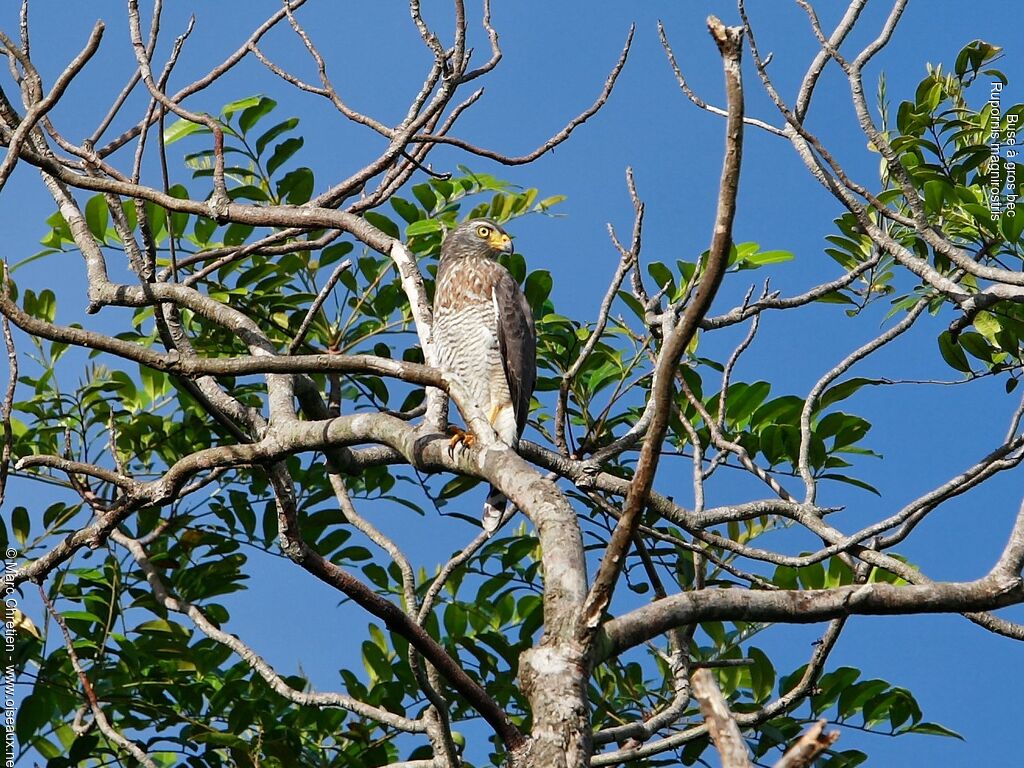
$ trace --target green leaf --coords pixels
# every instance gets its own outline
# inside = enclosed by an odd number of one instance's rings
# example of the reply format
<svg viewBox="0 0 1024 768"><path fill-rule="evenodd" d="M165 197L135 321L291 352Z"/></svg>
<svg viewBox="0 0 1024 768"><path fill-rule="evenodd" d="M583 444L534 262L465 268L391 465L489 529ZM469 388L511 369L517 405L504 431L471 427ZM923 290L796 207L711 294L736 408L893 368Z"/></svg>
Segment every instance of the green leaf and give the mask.
<svg viewBox="0 0 1024 768"><path fill-rule="evenodd" d="M406 234L407 238L437 233L443 231L443 226L439 220L435 219L422 219L409 224L406 228Z"/></svg>
<svg viewBox="0 0 1024 768"><path fill-rule="evenodd" d="M170 623L163 619L155 619L138 624L133 630L138 633L165 633L174 634L181 631L181 627Z"/></svg>
<svg viewBox="0 0 1024 768"><path fill-rule="evenodd" d="M771 264L782 263L790 261L795 258L794 254L790 252L781 250L773 250L754 253L742 259L740 266L741 269L750 268L755 268Z"/></svg>
<svg viewBox="0 0 1024 768"><path fill-rule="evenodd" d="M338 261L353 250L353 244L350 242L342 242L328 246L321 251L319 261L319 266L324 267Z"/></svg>
<svg viewBox="0 0 1024 768"><path fill-rule="evenodd" d="M197 217L193 227L193 235L198 243L205 246L209 241L218 226L217 222L211 218L201 217Z"/></svg>
<svg viewBox="0 0 1024 768"><path fill-rule="evenodd" d="M526 280L524 288L524 292L536 316L542 311L544 303L548 297L553 286L553 280L550 273L546 270L538 270L529 274Z"/></svg>
<svg viewBox="0 0 1024 768"><path fill-rule="evenodd" d="M372 680L377 681L388 681L393 675L392 664L388 657L378 646L371 642L367 641L362 644L362 654L364 667Z"/></svg>
<svg viewBox="0 0 1024 768"><path fill-rule="evenodd" d="M420 203L424 210L429 213L433 212L437 205L437 197L435 192L429 184L417 184L412 187L413 194Z"/></svg>
<svg viewBox="0 0 1024 768"><path fill-rule="evenodd" d="M931 211L937 213L942 211L943 202L946 196L946 191L950 186L943 180L929 180L924 183L924 193L926 206Z"/></svg>
<svg viewBox="0 0 1024 768"><path fill-rule="evenodd" d="M839 383L825 390L819 398L815 409L815 413L823 411L830 406L851 396L865 386L872 386L881 384L881 380L856 377Z"/></svg>
<svg viewBox="0 0 1024 768"><path fill-rule="evenodd" d="M764 381L758 381L749 385L740 383L730 386L727 394L726 407L726 415L730 423L737 424L741 423L746 419L763 403L770 393L771 385ZM715 405L717 409L717 399Z"/></svg>
<svg viewBox="0 0 1024 768"><path fill-rule="evenodd" d="M446 606L444 613L444 618L443 622L446 632L451 639L459 639L465 636L468 624L466 614L462 607L455 602Z"/></svg>
<svg viewBox="0 0 1024 768"><path fill-rule="evenodd" d="M11 525L16 540L22 547L26 544L30 530L30 520L27 508L23 506L18 506L12 511L11 520Z"/></svg>
<svg viewBox="0 0 1024 768"><path fill-rule="evenodd" d="M169 377L165 373L140 365L139 368L140 375L143 385L143 390L147 396L149 402L151 403L161 397L170 390L170 386Z"/></svg>
<svg viewBox="0 0 1024 768"><path fill-rule="evenodd" d="M262 134L256 141L255 146L256 154L259 158L262 156L267 146L275 139L285 133L294 129L299 124L299 118L292 117L275 125Z"/></svg>
<svg viewBox="0 0 1024 768"><path fill-rule="evenodd" d="M272 111L277 105L277 101L261 95L257 103L244 109L239 118L239 127L244 135L261 119Z"/></svg>
<svg viewBox="0 0 1024 768"><path fill-rule="evenodd" d="M314 188L314 173L309 167L299 167L289 172L278 182L277 189L279 198L283 198L289 205L300 205L308 202L312 195Z"/></svg>
<svg viewBox="0 0 1024 768"><path fill-rule="evenodd" d="M817 691L811 698L812 713L817 717L827 710L838 700L842 693L860 677L860 670L852 667L841 667L835 670L822 675L817 686Z"/></svg>
<svg viewBox="0 0 1024 768"><path fill-rule="evenodd" d="M1010 244L1014 244L1018 243L1024 230L1024 213L1017 215L1016 209L1006 209L1000 217L999 229Z"/></svg>
<svg viewBox="0 0 1024 768"><path fill-rule="evenodd" d="M544 212L550 208L566 200L568 196L564 195L554 195L539 201L534 208L535 211Z"/></svg>
<svg viewBox="0 0 1024 768"><path fill-rule="evenodd" d="M86 220L88 227L94 238L101 242L105 241L105 237L109 219L109 214L107 204L105 198L100 193L89 198L86 204L85 211Z"/></svg>
<svg viewBox="0 0 1024 768"><path fill-rule="evenodd" d="M998 334L1002 329L1002 324L992 313L983 311L978 313L973 320L973 325L986 339L992 343L997 343L996 338Z"/></svg>
<svg viewBox="0 0 1024 768"><path fill-rule="evenodd" d="M237 112L242 111L251 107L258 105L261 99L266 98L257 94L249 97L242 98L227 104L222 108L221 113L224 118L228 120Z"/></svg>
<svg viewBox="0 0 1024 768"><path fill-rule="evenodd" d="M959 345L968 353L974 357L986 363L993 364L996 351L985 339L981 334L967 331L960 334L958 338Z"/></svg>
<svg viewBox="0 0 1024 768"><path fill-rule="evenodd" d="M775 684L776 672L768 656L758 648L751 646L748 650L747 655L754 663L749 668L752 686L752 691L755 702L760 703L766 701L771 695Z"/></svg>
<svg viewBox="0 0 1024 768"><path fill-rule="evenodd" d="M394 210L408 223L414 223L424 218L423 213L417 206L399 197L392 197L389 202Z"/></svg>
<svg viewBox="0 0 1024 768"><path fill-rule="evenodd" d="M877 496L881 497L881 493L872 485L864 481L848 476L831 473L826 473L821 476L822 479L828 479L854 486L870 492Z"/></svg>
<svg viewBox="0 0 1024 768"><path fill-rule="evenodd" d="M936 723L926 722L920 722L915 724L900 733L915 733L955 738L964 741L964 737L960 734L946 727Z"/></svg>
<svg viewBox="0 0 1024 768"><path fill-rule="evenodd" d="M78 610L68 610L62 612L62 615L65 620L72 621L82 621L90 623L102 623L103 619L96 614L88 611Z"/></svg>
<svg viewBox="0 0 1024 768"><path fill-rule="evenodd" d="M825 585L825 572L823 564L818 562L798 568L798 574L801 585L807 589L822 589Z"/></svg>
<svg viewBox="0 0 1024 768"><path fill-rule="evenodd" d="M165 145L169 145L185 137L194 133L208 133L209 131L205 126L184 119L180 119L165 128L164 133L164 141Z"/></svg>
<svg viewBox="0 0 1024 768"><path fill-rule="evenodd" d="M648 266L648 272L654 280L656 285L659 290L669 286L668 290L670 294L675 294L675 282L674 277L671 271L667 266L660 262L651 262Z"/></svg>
<svg viewBox="0 0 1024 768"><path fill-rule="evenodd" d="M250 225L242 224L235 222L228 226L224 234L224 241L225 245L232 246L239 245L246 241L246 240L253 231L254 227Z"/></svg>
<svg viewBox="0 0 1024 768"><path fill-rule="evenodd" d="M271 157L267 162L266 168L268 176L273 176L274 173L303 146L305 140L301 137L292 137L283 141L276 146Z"/></svg>
<svg viewBox="0 0 1024 768"><path fill-rule="evenodd" d="M365 219L371 224L379 229L387 235L393 238L400 238L400 233L398 227L391 219L375 211L368 211L363 214Z"/></svg>
<svg viewBox="0 0 1024 768"><path fill-rule="evenodd" d="M951 333L947 330L942 333L938 338L939 352L948 365L957 370L966 373L971 373L971 367L964 352L952 339Z"/></svg>
<svg viewBox="0 0 1024 768"><path fill-rule="evenodd" d="M861 680L860 682L849 685L839 694L838 708L840 717L846 720L853 717L864 708L864 704L891 686L884 680Z"/></svg>

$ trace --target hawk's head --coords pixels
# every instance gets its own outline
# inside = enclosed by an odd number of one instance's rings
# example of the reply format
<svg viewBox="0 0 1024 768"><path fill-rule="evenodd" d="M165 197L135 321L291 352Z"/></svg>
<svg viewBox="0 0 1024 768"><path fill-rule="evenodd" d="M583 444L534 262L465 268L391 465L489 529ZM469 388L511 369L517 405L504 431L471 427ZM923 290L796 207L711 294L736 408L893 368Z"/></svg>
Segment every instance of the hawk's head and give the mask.
<svg viewBox="0 0 1024 768"><path fill-rule="evenodd" d="M513 249L512 242L507 233L496 223L488 219L480 219L468 220L447 234L440 251L442 260L463 258L475 256L496 259L499 255L511 253Z"/></svg>

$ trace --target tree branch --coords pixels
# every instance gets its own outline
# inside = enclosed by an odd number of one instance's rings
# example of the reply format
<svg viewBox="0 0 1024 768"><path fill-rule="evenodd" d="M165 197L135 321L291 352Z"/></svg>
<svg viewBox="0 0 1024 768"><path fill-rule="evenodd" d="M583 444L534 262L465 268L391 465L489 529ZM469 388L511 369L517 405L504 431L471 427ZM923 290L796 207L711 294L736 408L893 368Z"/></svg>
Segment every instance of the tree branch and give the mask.
<svg viewBox="0 0 1024 768"><path fill-rule="evenodd" d="M722 768L749 768L750 764L747 747L735 719L729 711L728 706L715 680L715 673L708 669L698 669L691 677L691 686L693 693L699 704L713 742L721 756Z"/></svg>
<svg viewBox="0 0 1024 768"><path fill-rule="evenodd" d="M681 593L640 608L605 624L601 656L614 655L656 636L674 626L707 621L723 621L809 623L855 615L884 615L938 613L961 613L992 610L1024 601L1024 586L1019 574L993 573L979 580L960 583L935 582L921 585L896 586L885 583L854 585L822 590L792 590L760 591L733 589Z"/></svg>
<svg viewBox="0 0 1024 768"><path fill-rule="evenodd" d="M735 213L742 149L743 125L743 96L740 63L742 48L742 29L727 28L714 16L708 18L708 26L723 58L729 111L726 129L726 145L713 238L703 276L678 325L664 343L658 359L654 387L650 396L656 403L651 425L644 440L636 470L624 503L623 514L615 528L585 604L580 636L584 646L589 645L609 603L629 546L648 501L668 425L673 388L673 372L707 312L724 275L732 243L732 224Z"/></svg>
<svg viewBox="0 0 1024 768"><path fill-rule="evenodd" d="M62 632L69 660L82 686L87 705L92 713L94 721L99 729L108 740L116 744L131 755L134 759L147 768L157 768L156 764L139 746L122 735L111 725L104 712L76 652L74 640L63 617L57 610L47 595L41 582L37 587L42 601Z"/></svg>

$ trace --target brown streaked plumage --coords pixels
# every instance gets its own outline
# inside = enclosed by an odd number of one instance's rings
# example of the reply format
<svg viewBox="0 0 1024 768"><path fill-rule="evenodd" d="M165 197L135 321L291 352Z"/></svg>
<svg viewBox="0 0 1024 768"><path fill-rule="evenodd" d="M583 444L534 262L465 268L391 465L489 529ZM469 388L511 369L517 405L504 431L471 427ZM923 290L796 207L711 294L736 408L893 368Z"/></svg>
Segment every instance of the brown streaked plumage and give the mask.
<svg viewBox="0 0 1024 768"><path fill-rule="evenodd" d="M441 367L449 375L456 404L474 404L485 414L501 440L515 449L526 423L536 376L536 336L532 312L524 294L512 276L497 260L498 256L511 251L511 240L501 227L488 219L474 219L464 223L448 234L442 246L434 298L434 341ZM484 527L490 532L496 527L506 506L506 498L492 486L484 507Z"/></svg>

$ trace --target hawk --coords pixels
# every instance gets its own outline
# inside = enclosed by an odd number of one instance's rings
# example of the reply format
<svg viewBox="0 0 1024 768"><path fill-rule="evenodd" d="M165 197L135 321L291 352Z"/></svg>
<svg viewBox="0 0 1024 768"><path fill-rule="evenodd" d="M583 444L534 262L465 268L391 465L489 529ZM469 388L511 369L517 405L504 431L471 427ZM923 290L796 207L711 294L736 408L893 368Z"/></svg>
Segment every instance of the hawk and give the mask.
<svg viewBox="0 0 1024 768"><path fill-rule="evenodd" d="M457 406L474 404L486 417L503 443L515 450L526 423L536 376L536 335L532 311L516 280L497 260L500 255L512 252L511 239L499 225L488 219L472 219L451 231L442 244L435 288L433 337L440 367L448 376ZM484 506L483 525L488 532L495 530L505 510L507 499L492 485Z"/></svg>

